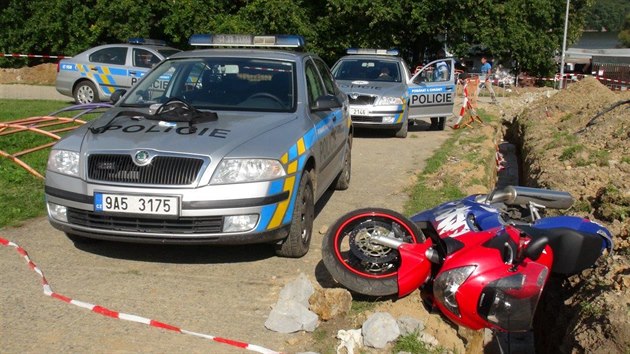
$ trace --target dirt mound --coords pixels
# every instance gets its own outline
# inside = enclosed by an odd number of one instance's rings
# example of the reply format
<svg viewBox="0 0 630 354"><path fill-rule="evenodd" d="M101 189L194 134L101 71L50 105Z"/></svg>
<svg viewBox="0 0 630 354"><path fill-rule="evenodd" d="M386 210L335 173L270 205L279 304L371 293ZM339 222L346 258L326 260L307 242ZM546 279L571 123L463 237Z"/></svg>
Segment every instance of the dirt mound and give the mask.
<svg viewBox="0 0 630 354"><path fill-rule="evenodd" d="M630 170L630 123L627 118L630 111L630 92L614 93L594 79L587 78L556 94L550 94L531 105L515 118L511 133L512 137L518 137L523 163L525 185L569 191L576 199L574 207L562 213L591 218L607 226L614 236L616 255L603 259L598 267L547 289L547 299L542 303L538 329L543 339L537 343L540 352L626 352L630 346L630 321L627 317L630 300Z"/></svg>
<svg viewBox="0 0 630 354"><path fill-rule="evenodd" d="M55 84L57 64L47 63L49 64L42 64L35 66L16 69L10 68L0 68L0 84L22 84L45 85L53 85Z"/></svg>

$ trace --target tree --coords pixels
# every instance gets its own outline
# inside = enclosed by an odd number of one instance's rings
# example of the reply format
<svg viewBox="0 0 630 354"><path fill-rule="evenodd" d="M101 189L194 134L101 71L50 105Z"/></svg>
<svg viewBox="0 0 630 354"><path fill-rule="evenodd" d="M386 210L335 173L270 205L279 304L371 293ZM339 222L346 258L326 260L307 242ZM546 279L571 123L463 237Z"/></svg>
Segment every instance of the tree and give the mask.
<svg viewBox="0 0 630 354"><path fill-rule="evenodd" d="M618 37L620 41L624 47L630 48L630 13L626 15L625 20L623 24L622 29L618 36Z"/></svg>

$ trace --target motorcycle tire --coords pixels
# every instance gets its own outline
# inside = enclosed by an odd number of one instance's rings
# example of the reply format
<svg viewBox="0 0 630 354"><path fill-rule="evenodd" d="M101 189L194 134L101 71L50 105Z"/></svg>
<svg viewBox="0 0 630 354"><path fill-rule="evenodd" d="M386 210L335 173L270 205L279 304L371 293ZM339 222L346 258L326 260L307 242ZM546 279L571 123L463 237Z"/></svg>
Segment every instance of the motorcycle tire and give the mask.
<svg viewBox="0 0 630 354"><path fill-rule="evenodd" d="M353 292L371 296L386 296L398 293L398 286L397 271L400 264L400 255L397 250L389 247L369 242L369 235L389 235L393 232L395 238L410 243L417 243L424 242L425 238L421 230L411 221L404 216L394 211L380 208L363 208L348 213L339 218L329 230L323 240L322 247L322 257L324 264L334 279Z"/></svg>

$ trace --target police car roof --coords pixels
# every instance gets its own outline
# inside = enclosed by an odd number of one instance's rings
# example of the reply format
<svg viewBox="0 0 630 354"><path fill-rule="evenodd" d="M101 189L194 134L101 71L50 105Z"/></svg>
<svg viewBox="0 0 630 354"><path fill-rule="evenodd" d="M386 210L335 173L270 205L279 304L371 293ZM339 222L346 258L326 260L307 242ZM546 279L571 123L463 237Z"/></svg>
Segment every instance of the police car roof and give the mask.
<svg viewBox="0 0 630 354"><path fill-rule="evenodd" d="M303 52L298 52L289 50L244 48L216 48L212 49L195 49L177 53L169 57L174 59L181 58L194 58L217 57L233 57L254 58L258 58L282 60L289 60L294 61L299 58L306 56L312 56L312 54Z"/></svg>
<svg viewBox="0 0 630 354"><path fill-rule="evenodd" d="M357 60L355 59L368 60L388 61L397 62L402 62L403 60L401 57L395 56L380 55L368 54L353 54L349 55L346 55L340 58L339 61L344 60Z"/></svg>

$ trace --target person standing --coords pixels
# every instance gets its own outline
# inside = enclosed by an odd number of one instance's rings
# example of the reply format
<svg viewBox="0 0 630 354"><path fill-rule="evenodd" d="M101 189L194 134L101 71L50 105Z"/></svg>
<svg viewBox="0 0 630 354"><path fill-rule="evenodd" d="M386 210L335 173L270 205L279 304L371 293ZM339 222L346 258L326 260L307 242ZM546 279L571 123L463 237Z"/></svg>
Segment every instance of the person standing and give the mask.
<svg viewBox="0 0 630 354"><path fill-rule="evenodd" d="M497 103L494 91L492 87L492 66L484 55L481 59L482 66L481 67L481 76L480 81L484 83L484 85L490 93L493 105Z"/></svg>

